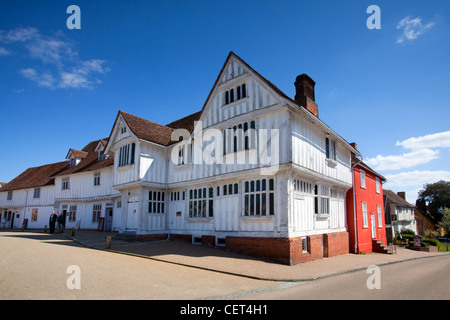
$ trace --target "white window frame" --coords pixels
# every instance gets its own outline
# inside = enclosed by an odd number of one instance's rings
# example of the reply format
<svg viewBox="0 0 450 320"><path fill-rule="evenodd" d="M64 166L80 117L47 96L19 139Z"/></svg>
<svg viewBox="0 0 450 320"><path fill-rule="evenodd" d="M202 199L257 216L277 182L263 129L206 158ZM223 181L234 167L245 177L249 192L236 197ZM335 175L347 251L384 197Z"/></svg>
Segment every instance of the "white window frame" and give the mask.
<svg viewBox="0 0 450 320"><path fill-rule="evenodd" d="M360 170L360 187L364 189L366 189L366 177L365 172L364 170Z"/></svg>
<svg viewBox="0 0 450 320"><path fill-rule="evenodd" d="M308 237L303 237L301 238L302 244L302 253L307 253L309 252Z"/></svg>
<svg viewBox="0 0 450 320"><path fill-rule="evenodd" d="M94 204L93 207L92 222L98 222L101 216L102 205L100 204Z"/></svg>
<svg viewBox="0 0 450 320"><path fill-rule="evenodd" d="M380 194L379 193L381 192L380 185L380 180L377 176L376 178L376 193Z"/></svg>
<svg viewBox="0 0 450 320"><path fill-rule="evenodd" d="M69 212L65 214L68 215L69 219L69 221L76 221L76 215L77 209L77 205L70 205L69 208Z"/></svg>
<svg viewBox="0 0 450 320"><path fill-rule="evenodd" d="M317 215L329 215L330 213L330 206L331 188L327 186L321 185L315 185L314 188L314 213Z"/></svg>
<svg viewBox="0 0 450 320"><path fill-rule="evenodd" d="M264 179L249 180L243 182L243 201L244 205L243 208L243 216L275 216L275 182L274 178L262 178Z"/></svg>
<svg viewBox="0 0 450 320"><path fill-rule="evenodd" d="M38 209L36 208L32 208L31 217L31 221L37 221L38 215Z"/></svg>
<svg viewBox="0 0 450 320"><path fill-rule="evenodd" d="M94 175L94 186L100 186L101 178L101 173L99 172L95 172Z"/></svg>
<svg viewBox="0 0 450 320"><path fill-rule="evenodd" d="M367 204L366 202L362 202L361 204L362 210L363 226L363 228L368 228L368 217Z"/></svg>
<svg viewBox="0 0 450 320"><path fill-rule="evenodd" d="M161 214L165 213L165 193L164 191L154 190L149 190L148 207L147 213Z"/></svg>
<svg viewBox="0 0 450 320"><path fill-rule="evenodd" d="M39 188L35 188L34 191L33 198L35 199L39 199L40 197L40 193L41 189Z"/></svg>
<svg viewBox="0 0 450 320"><path fill-rule="evenodd" d="M382 213L381 206L379 205L377 205L377 211L378 223L378 227L381 228L382 228Z"/></svg>
<svg viewBox="0 0 450 320"><path fill-rule="evenodd" d="M70 190L70 178L63 178L62 181L61 186L61 190Z"/></svg>
<svg viewBox="0 0 450 320"><path fill-rule="evenodd" d="M224 154L228 154L246 150L256 149L257 141L256 124L256 120L248 120L248 121L234 125L224 130L223 135L223 142Z"/></svg>
<svg viewBox="0 0 450 320"><path fill-rule="evenodd" d="M131 143L123 146L119 148L118 153L119 154L118 159L118 167L122 167L127 165L131 165L135 163L135 143Z"/></svg>
<svg viewBox="0 0 450 320"><path fill-rule="evenodd" d="M189 218L213 218L214 214L214 187L208 186L210 187L202 187L188 190L188 214Z"/></svg>

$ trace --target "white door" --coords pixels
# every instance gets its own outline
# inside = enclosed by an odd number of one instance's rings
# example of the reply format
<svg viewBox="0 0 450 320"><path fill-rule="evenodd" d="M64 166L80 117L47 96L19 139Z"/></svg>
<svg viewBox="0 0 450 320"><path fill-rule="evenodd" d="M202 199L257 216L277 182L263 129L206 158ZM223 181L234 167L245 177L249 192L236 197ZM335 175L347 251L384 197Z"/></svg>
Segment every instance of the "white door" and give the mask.
<svg viewBox="0 0 450 320"><path fill-rule="evenodd" d="M375 219L375 215L372 211L371 216L371 222L372 234L372 238L375 239L376 237L376 228Z"/></svg>
<svg viewBox="0 0 450 320"><path fill-rule="evenodd" d="M127 230L133 231L137 231L138 217L138 197L134 197L129 199L128 206L127 226Z"/></svg>

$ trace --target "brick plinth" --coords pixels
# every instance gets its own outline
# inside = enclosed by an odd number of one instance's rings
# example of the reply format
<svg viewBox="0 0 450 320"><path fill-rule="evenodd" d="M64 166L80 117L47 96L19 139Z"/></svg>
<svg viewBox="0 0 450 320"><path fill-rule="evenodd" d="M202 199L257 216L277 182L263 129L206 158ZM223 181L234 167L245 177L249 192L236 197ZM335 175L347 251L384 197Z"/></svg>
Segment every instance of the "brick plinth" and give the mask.
<svg viewBox="0 0 450 320"><path fill-rule="evenodd" d="M145 234L141 235L136 235L136 239L139 241L157 240L164 240L168 238L168 234Z"/></svg>
<svg viewBox="0 0 450 320"><path fill-rule="evenodd" d="M349 253L349 237L348 232L338 232L333 233L306 236L306 251L302 244L303 237L280 238L266 237L255 237L229 236L225 238L225 245L219 248L255 257L265 258L289 265L322 259L324 257L331 257L343 254ZM209 247L216 247L216 237L212 235L202 235L196 237L201 238L201 245ZM171 239L176 239L188 242L192 242L192 235L188 234L171 234ZM168 235L162 235L165 239ZM148 235L154 237L159 235Z"/></svg>

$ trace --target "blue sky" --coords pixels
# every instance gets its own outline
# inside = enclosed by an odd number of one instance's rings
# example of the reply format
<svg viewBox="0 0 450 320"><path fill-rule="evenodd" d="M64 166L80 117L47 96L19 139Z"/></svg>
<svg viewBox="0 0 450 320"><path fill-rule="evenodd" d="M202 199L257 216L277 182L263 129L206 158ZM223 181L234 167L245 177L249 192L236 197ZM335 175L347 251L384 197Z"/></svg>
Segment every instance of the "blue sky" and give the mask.
<svg viewBox="0 0 450 320"><path fill-rule="evenodd" d="M118 111L122 110L164 125L201 109L229 52L233 51L290 97L295 95L293 84L297 75L305 72L316 81L316 97L320 118L349 142L356 141L365 161L388 179L385 188L407 192L408 201L414 202L418 191L424 184L443 179L450 180L449 158L450 154L450 61L450 2L442 0L424 1L367 1L361 0L335 1L268 1L264 0L190 1L167 0L161 1L42 1L2 0L0 6L0 104L2 135L0 142L0 181L9 181L28 168L64 160L69 148L81 149L90 141L108 136ZM69 30L66 25L68 5L77 4L81 10L81 29ZM381 29L368 29L366 21L372 15L366 11L370 4L380 7Z"/></svg>

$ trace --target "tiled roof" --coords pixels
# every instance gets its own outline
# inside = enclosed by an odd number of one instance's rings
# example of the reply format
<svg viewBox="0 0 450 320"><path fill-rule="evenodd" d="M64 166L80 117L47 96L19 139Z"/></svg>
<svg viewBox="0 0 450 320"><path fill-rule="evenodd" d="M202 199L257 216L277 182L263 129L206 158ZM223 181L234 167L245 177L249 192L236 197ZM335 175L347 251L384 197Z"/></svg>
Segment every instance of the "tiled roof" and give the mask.
<svg viewBox="0 0 450 320"><path fill-rule="evenodd" d="M194 122L199 120L199 119L201 115L202 111L199 111L183 118L175 121L166 125L168 127L175 129L180 129L182 128L187 130L190 132L192 132L194 128Z"/></svg>
<svg viewBox="0 0 450 320"><path fill-rule="evenodd" d="M384 188L383 193L387 198L388 200L397 205L403 207L407 207L414 208L415 206L411 204L394 192L390 190Z"/></svg>
<svg viewBox="0 0 450 320"><path fill-rule="evenodd" d="M76 166L70 167L58 173L57 175L65 175L74 173L78 173L88 171L97 170L109 166L113 165L113 158L109 158L104 160L98 161L98 154L95 150L99 142L103 140L107 142L109 138L104 139L92 141L79 152L86 155L82 159Z"/></svg>
<svg viewBox="0 0 450 320"><path fill-rule="evenodd" d="M140 139L158 144L165 146L169 145L171 138L172 133L175 129L141 118L122 111L119 111L125 121L132 132Z"/></svg>
<svg viewBox="0 0 450 320"><path fill-rule="evenodd" d="M87 156L87 152L82 151L74 149L70 149L68 153L68 155L71 151L72 153L75 158L82 159L86 157Z"/></svg>
<svg viewBox="0 0 450 320"><path fill-rule="evenodd" d="M1 189L2 192L6 191L46 186L54 184L54 178L57 174L69 166L69 161L61 162L30 168L25 171L10 182L4 185Z"/></svg>
<svg viewBox="0 0 450 320"><path fill-rule="evenodd" d="M89 171L96 170L113 165L113 158L99 161L98 158L98 153L94 151L100 140L95 140L90 143L80 151L71 148L72 151L77 151L80 153L74 156L83 158L75 167L69 167L70 161L66 161L30 168L25 171L10 182L1 187L1 192L7 191L53 185L56 176ZM101 140L108 141L109 137Z"/></svg>

